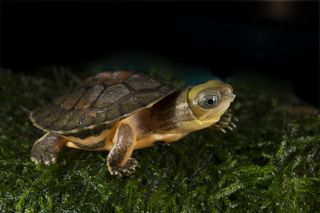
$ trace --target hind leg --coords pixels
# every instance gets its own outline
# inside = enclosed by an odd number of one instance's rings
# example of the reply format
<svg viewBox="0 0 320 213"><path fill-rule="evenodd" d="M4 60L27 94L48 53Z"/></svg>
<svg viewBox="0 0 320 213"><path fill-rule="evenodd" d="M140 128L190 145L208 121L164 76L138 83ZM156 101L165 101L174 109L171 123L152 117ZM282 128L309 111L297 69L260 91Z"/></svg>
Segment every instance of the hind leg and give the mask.
<svg viewBox="0 0 320 213"><path fill-rule="evenodd" d="M47 133L41 138L35 142L32 148L31 153L31 160L37 163L48 165L55 163L57 159L59 153L65 145L66 144L66 140L57 134L53 133Z"/></svg>
<svg viewBox="0 0 320 213"><path fill-rule="evenodd" d="M114 137L114 144L108 155L107 159L107 163L108 169L111 175L128 176L134 173L137 166L138 166L138 162L133 158L131 156L132 153L136 144L136 138L135 133L132 127L128 124L120 124L118 128Z"/></svg>

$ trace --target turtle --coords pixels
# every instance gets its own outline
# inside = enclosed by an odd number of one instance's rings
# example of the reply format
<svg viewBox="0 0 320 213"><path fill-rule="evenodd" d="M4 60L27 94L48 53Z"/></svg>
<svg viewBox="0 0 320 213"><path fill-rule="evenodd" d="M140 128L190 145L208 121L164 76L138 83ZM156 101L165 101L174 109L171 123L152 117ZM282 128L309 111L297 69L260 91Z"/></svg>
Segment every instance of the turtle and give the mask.
<svg viewBox="0 0 320 213"><path fill-rule="evenodd" d="M183 89L178 89L171 85L141 72L117 70L102 72L88 78L76 88L57 98L53 102L34 110L30 114L30 119L34 126L44 131L44 135L35 142L31 150L31 160L36 163L48 165L56 163L59 154L64 147L68 147L93 151L108 151L106 162L108 170L111 175L124 176L129 176L135 173L139 162L131 156L134 150L153 146L159 142L170 143L178 140L195 131L210 127L216 127L222 130L226 128L233 129L235 125L231 118L232 114L227 110L235 97L232 86L219 80L210 80L204 83L187 87Z"/></svg>

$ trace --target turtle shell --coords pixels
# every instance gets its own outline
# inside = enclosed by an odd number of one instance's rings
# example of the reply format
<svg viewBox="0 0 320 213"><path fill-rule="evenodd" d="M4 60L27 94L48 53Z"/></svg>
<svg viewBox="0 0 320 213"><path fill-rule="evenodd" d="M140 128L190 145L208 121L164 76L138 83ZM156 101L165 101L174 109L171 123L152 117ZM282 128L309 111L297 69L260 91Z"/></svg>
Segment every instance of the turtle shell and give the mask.
<svg viewBox="0 0 320 213"><path fill-rule="evenodd" d="M100 73L85 80L82 85L71 92L64 95L58 98L52 103L41 108L36 109L31 113L30 118L36 127L48 132L53 132L61 134L69 134L80 133L86 130L90 130L105 129L110 127L117 121L129 116L138 111L150 106L177 90L173 86L169 85L150 77L146 74L123 71L117 71L115 72L106 72Z"/></svg>

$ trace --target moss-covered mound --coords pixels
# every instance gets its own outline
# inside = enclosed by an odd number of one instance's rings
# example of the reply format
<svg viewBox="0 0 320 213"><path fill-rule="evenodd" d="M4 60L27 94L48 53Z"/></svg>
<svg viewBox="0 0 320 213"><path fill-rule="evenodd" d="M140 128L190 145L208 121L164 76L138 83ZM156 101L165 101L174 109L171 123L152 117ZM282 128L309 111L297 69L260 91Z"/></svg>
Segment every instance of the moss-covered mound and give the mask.
<svg viewBox="0 0 320 213"><path fill-rule="evenodd" d="M55 75L33 77L4 71L0 75L0 212L151 212L265 212L313 212L320 209L320 118L315 109L301 104L288 94L272 95L258 90L247 84L235 81L233 83L237 98L233 106L234 113L239 119L237 130L226 134L209 129L193 133L179 142L171 145L160 145L152 148L136 151L133 156L139 161L141 166L134 177L126 178L119 178L108 175L105 160L107 153L91 152L66 148L60 156L57 164L52 166L35 166L30 159L30 152L33 142L41 136L42 132L33 127L28 118L27 110L41 105L62 93L65 88L75 84L76 79L69 75Z"/></svg>

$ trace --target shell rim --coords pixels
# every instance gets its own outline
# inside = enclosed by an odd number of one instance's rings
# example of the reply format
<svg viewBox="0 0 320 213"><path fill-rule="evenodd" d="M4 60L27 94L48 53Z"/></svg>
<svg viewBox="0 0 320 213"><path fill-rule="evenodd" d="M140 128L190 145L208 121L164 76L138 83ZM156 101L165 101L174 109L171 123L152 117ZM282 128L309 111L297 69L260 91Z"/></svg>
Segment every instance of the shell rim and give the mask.
<svg viewBox="0 0 320 213"><path fill-rule="evenodd" d="M29 118L34 126L44 131L45 132L55 133L63 135L66 134L73 134L78 133L82 131L88 130L92 130L97 127L103 125L108 124L112 124L112 125L117 121L121 120L128 117L133 114L143 110L152 106L156 103L170 95L178 91L177 89L170 86L172 89L161 97L159 98L147 105L139 108L131 112L127 113L124 114L115 119L99 123L99 124L87 126L88 127L77 128L72 130L66 131L52 130L45 128L44 128L37 124L33 117L34 113L35 110L30 113Z"/></svg>

